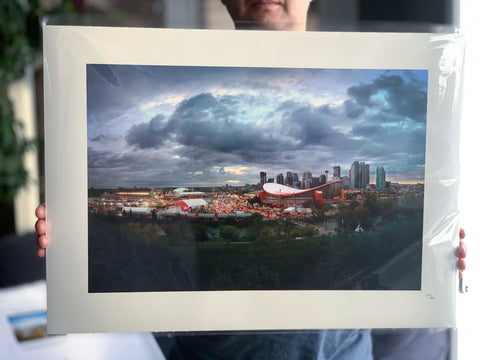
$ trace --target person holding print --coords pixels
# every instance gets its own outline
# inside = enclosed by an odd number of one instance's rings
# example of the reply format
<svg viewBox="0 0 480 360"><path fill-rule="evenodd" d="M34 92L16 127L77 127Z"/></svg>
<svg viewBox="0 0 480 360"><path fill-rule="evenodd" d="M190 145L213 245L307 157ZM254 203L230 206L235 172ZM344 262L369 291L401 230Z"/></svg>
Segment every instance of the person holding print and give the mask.
<svg viewBox="0 0 480 360"><path fill-rule="evenodd" d="M236 29L280 30L293 31L306 31L307 14L311 0L221 0L226 7L234 23Z"/></svg>
<svg viewBox="0 0 480 360"><path fill-rule="evenodd" d="M167 357L171 359L303 359L367 360L373 359L372 340L371 329L349 329L347 330L326 330L239 334L231 333L208 335L197 335L175 336L171 350ZM236 29L245 30L265 30L306 31L307 15L311 0L221 0L233 21ZM413 330L399 339L388 337L388 348L381 348L377 353L377 358L401 359L407 348L411 352L407 353L415 357L415 348L406 346L405 339L412 342L412 346L420 346L423 350L431 339L426 332ZM37 253L38 257L45 257L49 241L47 236L46 209L42 203L36 210L37 222L35 226L38 235L37 239L39 247ZM460 231L460 245L455 254L458 258L457 267L461 273L465 268L466 247L463 241L466 232ZM404 352L394 353L395 348L399 348L400 343ZM448 351L448 346L440 351ZM437 351L435 359L439 359ZM443 353L445 359L448 353Z"/></svg>

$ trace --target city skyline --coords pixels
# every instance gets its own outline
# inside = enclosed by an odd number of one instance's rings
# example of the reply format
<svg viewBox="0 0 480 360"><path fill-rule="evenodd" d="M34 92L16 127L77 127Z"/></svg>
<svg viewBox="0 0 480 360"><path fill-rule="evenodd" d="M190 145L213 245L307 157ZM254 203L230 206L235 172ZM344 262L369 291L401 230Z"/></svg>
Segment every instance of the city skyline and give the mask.
<svg viewBox="0 0 480 360"><path fill-rule="evenodd" d="M279 173L311 171L316 177L328 170L331 177L335 166L340 166L344 177L354 160L388 168L387 181L403 183L424 182L427 85L427 70L285 69L265 68L184 67L115 65L87 65L87 87L88 175L89 187L141 186L163 187L172 186L208 186L257 184L259 172L267 172L267 178L275 178Z"/></svg>
<svg viewBox="0 0 480 360"><path fill-rule="evenodd" d="M305 181L315 184L314 178L321 181L321 177L329 175L327 181L331 181L335 179L342 179L346 177L351 181L351 167L348 174L342 173L341 166L334 165L331 172L329 168L324 171L316 174L307 169L300 173L289 171L284 171L271 176L264 171L260 171L260 180L258 184L262 185L267 182L271 182L287 185L286 176L288 173L295 174L299 180L298 184L304 185ZM376 166L375 172L369 171L369 182L356 187L350 186L352 188L364 188L370 185L375 185L377 189L385 190L386 183L396 183L389 180L386 170L383 166ZM424 184L423 180L416 182L399 182L398 184L408 185L417 184ZM370 168L370 164L365 164ZM305 186L308 188L315 186ZM354 161L353 165L358 161ZM306 174L308 178L305 179ZM361 164L364 162L358 162ZM300 178L299 174L302 174Z"/></svg>

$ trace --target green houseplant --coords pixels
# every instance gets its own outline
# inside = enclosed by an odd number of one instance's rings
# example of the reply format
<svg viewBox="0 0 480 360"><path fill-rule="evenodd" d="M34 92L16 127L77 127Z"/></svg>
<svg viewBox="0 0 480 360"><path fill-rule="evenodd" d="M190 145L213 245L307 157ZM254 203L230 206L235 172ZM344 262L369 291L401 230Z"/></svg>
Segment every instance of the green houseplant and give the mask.
<svg viewBox="0 0 480 360"><path fill-rule="evenodd" d="M21 5L19 0L3 0L0 6L0 144L0 235L4 235L15 231L13 209L13 199L18 190L27 183L28 175L23 163L23 157L26 152L33 144L33 140L25 138L19 121L15 116L13 106L8 96L8 86L14 81L23 77L26 66L32 63L35 58L35 49L39 46L38 0L26 0Z"/></svg>
<svg viewBox="0 0 480 360"><path fill-rule="evenodd" d="M62 0L58 8L45 11L41 6L39 0L1 0L0 6L0 139L0 235L14 231L13 206L13 199L19 189L26 185L29 179L28 174L23 163L23 158L26 152L32 149L35 145L36 139L26 139L21 124L15 115L13 105L8 96L8 88L11 83L23 77L26 68L33 63L38 56L40 50L41 36L40 17L49 14L75 14L74 8L69 0Z"/></svg>
<svg viewBox="0 0 480 360"><path fill-rule="evenodd" d="M14 113L12 104L7 93L8 85L24 75L25 67L33 62L39 45L39 26L38 21L39 9L38 0L29 0L22 6L18 0L4 0L0 6L0 138L0 198L4 201L12 200L19 188L26 184L28 175L23 165L22 159L25 153L33 144L32 140L25 139L19 122Z"/></svg>

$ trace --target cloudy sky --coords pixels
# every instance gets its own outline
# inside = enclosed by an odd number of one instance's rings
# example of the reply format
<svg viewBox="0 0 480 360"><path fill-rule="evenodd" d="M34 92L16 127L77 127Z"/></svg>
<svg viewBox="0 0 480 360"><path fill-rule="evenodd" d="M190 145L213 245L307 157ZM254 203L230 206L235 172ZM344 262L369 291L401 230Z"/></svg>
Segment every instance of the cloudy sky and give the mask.
<svg viewBox="0 0 480 360"><path fill-rule="evenodd" d="M373 182L376 166L384 166L388 180L403 182L423 181L424 175L427 96L427 71L331 69L301 69L267 68L143 66L123 65L87 65L88 163L89 186L99 187L138 186L158 187L177 186L239 185L259 183L259 171L266 171L268 179L286 171L296 172L301 176L307 170L318 176L336 165L341 166L342 176L347 175L353 160L369 163Z"/></svg>

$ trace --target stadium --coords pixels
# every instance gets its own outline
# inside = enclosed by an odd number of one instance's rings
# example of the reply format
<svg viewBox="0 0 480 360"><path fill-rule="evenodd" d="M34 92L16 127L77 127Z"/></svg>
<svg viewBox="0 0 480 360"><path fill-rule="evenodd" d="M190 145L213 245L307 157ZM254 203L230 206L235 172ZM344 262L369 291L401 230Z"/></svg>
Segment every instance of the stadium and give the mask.
<svg viewBox="0 0 480 360"><path fill-rule="evenodd" d="M286 206L301 205L311 200L321 203L323 203L327 200L332 200L335 198L340 196L341 192L341 180L335 180L325 184L314 188L306 189L299 189L275 183L265 183L263 186L263 191L258 194L258 195L263 202L269 204L276 204Z"/></svg>

